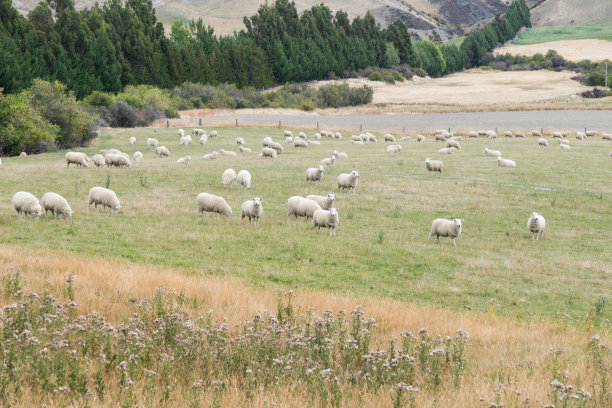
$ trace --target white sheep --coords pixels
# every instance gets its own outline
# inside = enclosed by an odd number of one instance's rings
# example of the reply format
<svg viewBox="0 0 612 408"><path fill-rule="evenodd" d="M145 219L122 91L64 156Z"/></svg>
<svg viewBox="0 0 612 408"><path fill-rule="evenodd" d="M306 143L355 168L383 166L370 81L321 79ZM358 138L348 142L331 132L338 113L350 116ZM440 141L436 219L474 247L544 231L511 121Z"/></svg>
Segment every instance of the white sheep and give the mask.
<svg viewBox="0 0 612 408"><path fill-rule="evenodd" d="M313 139L318 140L322 139L321 138L321 134L319 133L315 133L313 137Z"/></svg>
<svg viewBox="0 0 612 408"><path fill-rule="evenodd" d="M389 153L397 153L401 152L402 148L402 146L398 144L391 144L393 145L388 145L386 148L386 152Z"/></svg>
<svg viewBox="0 0 612 408"><path fill-rule="evenodd" d="M307 137L306 133L302 131L298 133L298 137L304 139L308 138Z"/></svg>
<svg viewBox="0 0 612 408"><path fill-rule="evenodd" d="M294 138L294 147L298 148L306 148L308 147L308 143L306 140L299 138Z"/></svg>
<svg viewBox="0 0 612 408"><path fill-rule="evenodd" d="M532 130L532 136L535 137L542 137L542 133L538 130Z"/></svg>
<svg viewBox="0 0 612 408"><path fill-rule="evenodd" d="M498 166L499 167L516 167L516 162L512 160L508 159L504 159L502 156L498 156L497 160Z"/></svg>
<svg viewBox="0 0 612 408"><path fill-rule="evenodd" d="M366 133L364 136L364 142L366 141L368 142L377 143L377 139L376 136L370 133Z"/></svg>
<svg viewBox="0 0 612 408"><path fill-rule="evenodd" d="M316 210L313 215L313 229L317 229L319 232L321 227L328 228L331 236L333 231L333 236L337 235L336 234L336 228L339 223L339 218L337 209L333 208L327 210Z"/></svg>
<svg viewBox="0 0 612 408"><path fill-rule="evenodd" d="M320 141L316 140L312 140L308 141L308 144L311 145L320 145L321 143Z"/></svg>
<svg viewBox="0 0 612 408"><path fill-rule="evenodd" d="M27 155L28 154L24 151L22 151L19 155L19 157L26 157Z"/></svg>
<svg viewBox="0 0 612 408"><path fill-rule="evenodd" d="M335 199L336 195L331 193L326 196L314 195L309 195L305 198L310 199L316 201L320 206L323 210L328 210L334 207Z"/></svg>
<svg viewBox="0 0 612 408"><path fill-rule="evenodd" d="M241 206L241 220L248 217L250 223L254 219L257 224L259 220L263 213L263 209L262 204L263 199L258 197L253 198L253 199L245 201Z"/></svg>
<svg viewBox="0 0 612 408"><path fill-rule="evenodd" d="M309 181L321 181L324 172L324 168L321 164L315 168L308 168L306 171L306 180Z"/></svg>
<svg viewBox="0 0 612 408"><path fill-rule="evenodd" d="M180 138L179 143L181 145L186 145L186 139L184 136Z"/></svg>
<svg viewBox="0 0 612 408"><path fill-rule="evenodd" d="M518 131L514 133L514 137L517 138L525 138L525 137L524 133L523 133L519 131Z"/></svg>
<svg viewBox="0 0 612 408"><path fill-rule="evenodd" d="M433 221L428 239L428 242L434 234L437 238L438 243L440 243L440 237L448 237L452 239L452 245L456 246L455 239L461 235L462 219L457 219L450 220L446 219L438 218Z"/></svg>
<svg viewBox="0 0 612 408"><path fill-rule="evenodd" d="M20 192L15 193L12 199L13 205L19 216L23 213L25 218L29 214L33 218L39 218L42 213L42 209L38 199L32 194L28 192L18 191Z"/></svg>
<svg viewBox="0 0 612 408"><path fill-rule="evenodd" d="M451 148L453 147L459 150L461 149L461 146L459 142L455 140L449 140L451 139L447 140L447 147Z"/></svg>
<svg viewBox="0 0 612 408"><path fill-rule="evenodd" d="M105 157L100 154L96 154L92 157L92 161L93 161L95 166L98 167L106 167Z"/></svg>
<svg viewBox="0 0 612 408"><path fill-rule="evenodd" d="M447 137L443 134L435 134L435 141L439 141L446 142Z"/></svg>
<svg viewBox="0 0 612 408"><path fill-rule="evenodd" d="M157 139L155 138L148 138L147 141L147 148L150 147L157 148L157 147L159 143Z"/></svg>
<svg viewBox="0 0 612 408"><path fill-rule="evenodd" d="M182 129L178 129L178 133L179 137L183 137L185 134L184 130Z"/></svg>
<svg viewBox="0 0 612 408"><path fill-rule="evenodd" d="M487 131L485 130L478 130L477 132L478 136L485 136L487 135Z"/></svg>
<svg viewBox="0 0 612 408"><path fill-rule="evenodd" d="M221 149L219 151L221 155L226 156L235 156L238 154L234 151Z"/></svg>
<svg viewBox="0 0 612 408"><path fill-rule="evenodd" d="M169 157L170 155L170 153L166 146L160 146L155 148L156 156L160 158L165 157Z"/></svg>
<svg viewBox="0 0 612 408"><path fill-rule="evenodd" d="M183 137L182 136L179 142L181 144L186 146L191 145L192 141L192 137L189 135L187 135Z"/></svg>
<svg viewBox="0 0 612 408"><path fill-rule="evenodd" d="M610 134L604 133L606 134L602 134L602 140L608 141L612 141L612 134Z"/></svg>
<svg viewBox="0 0 612 408"><path fill-rule="evenodd" d="M194 128L191 133L195 136L200 135L206 134L204 130L196 128ZM181 132L179 132L179 136L181 136L180 133Z"/></svg>
<svg viewBox="0 0 612 408"><path fill-rule="evenodd" d="M363 142L362 141L352 140L351 139L351 144L356 145L363 145Z"/></svg>
<svg viewBox="0 0 612 408"><path fill-rule="evenodd" d="M320 163L320 165L325 166L334 166L335 164L336 156L334 155L330 156L332 157L322 159Z"/></svg>
<svg viewBox="0 0 612 408"><path fill-rule="evenodd" d="M440 154L454 154L455 148L451 147L445 147L438 150L439 155Z"/></svg>
<svg viewBox="0 0 612 408"><path fill-rule="evenodd" d="M216 151L214 151L211 153L203 155L202 159L206 160L210 160L215 159L218 157L218 152Z"/></svg>
<svg viewBox="0 0 612 408"><path fill-rule="evenodd" d="M237 145L241 146L245 144L245 142L244 138L240 137L239 136L236 140Z"/></svg>
<svg viewBox="0 0 612 408"><path fill-rule="evenodd" d="M132 166L129 156L123 153L119 154L107 154L105 157L106 164L109 168L114 166L119 167L126 167L131 168Z"/></svg>
<svg viewBox="0 0 612 408"><path fill-rule="evenodd" d="M104 210L109 207L110 212L117 212L122 208L115 192L109 189L102 187L92 187L89 191L87 211L89 211L91 204L93 204L97 212L98 210L98 205L102 205Z"/></svg>
<svg viewBox="0 0 612 408"><path fill-rule="evenodd" d="M70 163L74 164L78 167L83 167L87 168L90 160L89 159L85 153L79 152L67 152L65 155L66 162L68 168Z"/></svg>
<svg viewBox="0 0 612 408"><path fill-rule="evenodd" d="M568 144L560 143L559 146L561 150L570 150L573 148Z"/></svg>
<svg viewBox="0 0 612 408"><path fill-rule="evenodd" d="M505 131L504 133L504 137L509 138L513 138L514 136L512 132L510 131Z"/></svg>
<svg viewBox="0 0 612 408"><path fill-rule="evenodd" d="M224 198L219 196L207 193L201 193L196 197L196 201L199 207L198 214L203 217L205 212L211 212L220 214L229 217L232 213L231 208Z"/></svg>
<svg viewBox="0 0 612 408"><path fill-rule="evenodd" d="M418 142L422 142L426 140L425 136L420 134L416 136L416 141Z"/></svg>
<svg viewBox="0 0 612 408"><path fill-rule="evenodd" d="M496 132L492 130L488 130L486 133L488 139L496 139L498 135L497 134Z"/></svg>
<svg viewBox="0 0 612 408"><path fill-rule="evenodd" d="M216 130L212 130L210 133L209 137L212 138L217 137L218 135L218 131Z"/></svg>
<svg viewBox="0 0 612 408"><path fill-rule="evenodd" d="M584 132L578 131L576 134L576 139L579 140L586 140L586 134Z"/></svg>
<svg viewBox="0 0 612 408"><path fill-rule="evenodd" d="M52 211L51 212L54 218L59 217L69 218L73 213L73 211L65 198L58 194L50 192L48 192L43 195L42 200L42 207L46 216L48 211Z"/></svg>
<svg viewBox="0 0 612 408"><path fill-rule="evenodd" d="M293 137L289 136L290 137L286 137L284 143L289 144L293 144Z"/></svg>
<svg viewBox="0 0 612 408"><path fill-rule="evenodd" d="M334 132L334 138L341 140L342 138L342 134L339 132Z"/></svg>
<svg viewBox="0 0 612 408"><path fill-rule="evenodd" d="M351 137L351 141L355 141L362 142L364 141L364 137L363 139L362 135L352 135ZM367 142L367 137L365 139Z"/></svg>
<svg viewBox="0 0 612 408"><path fill-rule="evenodd" d="M239 151L242 153L252 153L252 150L250 148L242 146L239 146Z"/></svg>
<svg viewBox="0 0 612 408"><path fill-rule="evenodd" d="M288 220L292 214L296 218L301 217L312 218L315 211L322 210L320 206L316 201L302 197L298 196L293 196L288 199Z"/></svg>
<svg viewBox="0 0 612 408"><path fill-rule="evenodd" d="M585 133L587 137L593 137L597 135L597 131L592 131L592 130L590 131L586 131Z"/></svg>
<svg viewBox="0 0 612 408"><path fill-rule="evenodd" d="M486 156L493 157L498 157L502 155L500 151L499 150L495 150L486 148L484 150Z"/></svg>
<svg viewBox="0 0 612 408"><path fill-rule="evenodd" d="M563 133L559 132L556 131L552 133L553 138L559 138L559 139L563 138L562 134Z"/></svg>
<svg viewBox="0 0 612 408"><path fill-rule="evenodd" d="M539 138L538 140L538 144L539 146L548 147L549 145L548 141L544 138Z"/></svg>
<svg viewBox="0 0 612 408"><path fill-rule="evenodd" d="M385 142L389 142L396 143L396 140L394 136L388 133L384 135L384 140Z"/></svg>
<svg viewBox="0 0 612 408"><path fill-rule="evenodd" d="M431 160L430 158L426 158L425 163L426 169L431 173L432 171L436 171L442 174L443 170L443 162L439 160Z"/></svg>
<svg viewBox="0 0 612 408"><path fill-rule="evenodd" d="M564 138L558 138L557 140L559 144L565 144L569 145L570 143L568 139Z"/></svg>
<svg viewBox="0 0 612 408"><path fill-rule="evenodd" d="M231 188L231 186L233 182L237 177L236 172L231 168L227 168L222 174L222 183L225 188Z"/></svg>
<svg viewBox="0 0 612 408"><path fill-rule="evenodd" d="M328 132L325 130L321 130L320 133L322 137L329 137Z"/></svg>
<svg viewBox="0 0 612 408"><path fill-rule="evenodd" d="M269 143L273 141L271 137L267 136L269 137L264 137L264 139L262 141L262 146L267 147Z"/></svg>
<svg viewBox="0 0 612 408"><path fill-rule="evenodd" d="M285 130L283 134L284 134L285 137L293 137L293 135L291 131L287 130Z"/></svg>
<svg viewBox="0 0 612 408"><path fill-rule="evenodd" d="M246 189L250 189L251 185L251 174L246 170L242 170L238 172L237 177L237 181Z"/></svg>
<svg viewBox="0 0 612 408"><path fill-rule="evenodd" d="M277 154L276 150L273 149L268 147L263 147L260 153L259 153L258 157L262 157L264 158L269 157L273 159L275 159Z"/></svg>
<svg viewBox="0 0 612 408"><path fill-rule="evenodd" d="M479 132L475 131L469 131L468 133L468 137L473 138L477 138L479 136Z"/></svg>
<svg viewBox="0 0 612 408"><path fill-rule="evenodd" d="M136 166L139 166L143 159L143 155L140 151L136 151L133 155L133 158L136 164Z"/></svg>
<svg viewBox="0 0 612 408"><path fill-rule="evenodd" d="M185 157L178 159L177 162L179 164L188 165L188 164L191 159L191 157L189 156L185 156Z"/></svg>
<svg viewBox="0 0 612 408"><path fill-rule="evenodd" d="M207 143L208 137L206 134L204 134L200 136L199 142L201 145L205 145Z"/></svg>
<svg viewBox="0 0 612 408"><path fill-rule="evenodd" d="M337 159L340 158L348 158L348 155L346 153L342 152L340 152L335 150L334 149L333 154Z"/></svg>
<svg viewBox="0 0 612 408"><path fill-rule="evenodd" d="M342 173L338 176L337 180L338 184L338 188L343 190L346 189L355 192L355 189L358 182L359 174L355 169L350 173Z"/></svg>
<svg viewBox="0 0 612 408"><path fill-rule="evenodd" d="M131 137L129 138L129 142L131 145L135 145L136 143L136 139L135 137Z"/></svg>
<svg viewBox="0 0 612 408"><path fill-rule="evenodd" d="M283 152L284 150L281 144L276 142L270 141L269 140L265 146L273 149L277 151L279 154Z"/></svg>
<svg viewBox="0 0 612 408"><path fill-rule="evenodd" d="M532 240L542 239L546 223L544 217L536 212L533 212L530 216L527 222L527 226L529 230L532 234Z"/></svg>

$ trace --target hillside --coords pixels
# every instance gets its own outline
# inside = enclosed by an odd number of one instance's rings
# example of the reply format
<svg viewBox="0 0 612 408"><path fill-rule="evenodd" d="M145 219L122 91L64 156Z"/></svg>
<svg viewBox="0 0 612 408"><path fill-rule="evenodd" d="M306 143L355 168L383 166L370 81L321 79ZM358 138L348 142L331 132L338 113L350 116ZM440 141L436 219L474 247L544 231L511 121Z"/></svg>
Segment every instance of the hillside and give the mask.
<svg viewBox="0 0 612 408"><path fill-rule="evenodd" d="M612 1L608 0L546 0L531 10L533 26L540 26L573 25L583 24L612 17Z"/></svg>

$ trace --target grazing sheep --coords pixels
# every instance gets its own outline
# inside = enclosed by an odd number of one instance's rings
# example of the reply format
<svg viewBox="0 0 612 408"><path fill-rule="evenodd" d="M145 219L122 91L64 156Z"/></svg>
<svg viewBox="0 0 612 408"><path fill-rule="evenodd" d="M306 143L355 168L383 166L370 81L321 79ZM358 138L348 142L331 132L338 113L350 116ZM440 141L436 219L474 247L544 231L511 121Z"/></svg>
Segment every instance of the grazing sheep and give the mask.
<svg viewBox="0 0 612 408"><path fill-rule="evenodd" d="M400 137L399 141L410 141L411 137L409 136L405 136L401 138Z"/></svg>
<svg viewBox="0 0 612 408"><path fill-rule="evenodd" d="M98 167L106 167L106 162L104 156L103 156L100 154L96 154L92 157L92 161L93 161L95 166Z"/></svg>
<svg viewBox="0 0 612 408"><path fill-rule="evenodd" d="M86 155L85 153L79 152L67 152L65 155L66 163L69 168L69 164L73 163L74 164L78 167L83 167L87 168L90 160L89 159Z"/></svg>
<svg viewBox="0 0 612 408"><path fill-rule="evenodd" d="M152 147L155 149L156 149L159 143L157 139L155 138L148 138L147 141L147 149L148 147Z"/></svg>
<svg viewBox="0 0 612 408"><path fill-rule="evenodd" d="M199 136L206 134L207 133L203 130L202 129L194 128L191 133L192 133L192 135L196 136L200 135Z"/></svg>
<svg viewBox="0 0 612 408"><path fill-rule="evenodd" d="M184 130L182 129L178 129L178 133L179 137L183 137L185 134Z"/></svg>
<svg viewBox="0 0 612 408"><path fill-rule="evenodd" d="M443 134L436 134L435 137L435 141L439 141L446 142L446 136Z"/></svg>
<svg viewBox="0 0 612 408"><path fill-rule="evenodd" d="M438 150L438 153L441 154L454 154L454 152L455 148L451 147L446 147Z"/></svg>
<svg viewBox="0 0 612 408"><path fill-rule="evenodd" d="M561 144L565 144L569 145L570 144L568 139L562 138L560 138L556 140L559 142L557 143Z"/></svg>
<svg viewBox="0 0 612 408"><path fill-rule="evenodd" d="M402 148L402 146L398 144L391 144L393 145L388 145L386 148L386 152L389 153L397 153L401 152Z"/></svg>
<svg viewBox="0 0 612 408"><path fill-rule="evenodd" d="M181 145L186 145L187 143L186 139L184 136L180 138L179 143Z"/></svg>
<svg viewBox="0 0 612 408"><path fill-rule="evenodd" d="M605 133L607 134L602 134L602 140L608 141L612 141L612 134L609 134Z"/></svg>
<svg viewBox="0 0 612 408"><path fill-rule="evenodd" d="M105 157L106 165L109 167L124 167L131 168L132 166L131 162L126 154L107 154Z"/></svg>
<svg viewBox="0 0 612 408"><path fill-rule="evenodd" d="M293 135L291 131L287 130L285 130L283 134L286 137L293 137Z"/></svg>
<svg viewBox="0 0 612 408"><path fill-rule="evenodd" d="M315 211L313 215L313 229L317 229L319 232L321 227L328 228L331 236L333 231L333 236L337 235L336 234L336 228L339 223L339 219L337 209L333 208L327 210L323 210L323 209Z"/></svg>
<svg viewBox="0 0 612 408"><path fill-rule="evenodd" d="M273 159L275 159L277 154L276 150L273 149L268 147L264 147L259 154L258 157L260 157L264 158L269 157Z"/></svg>
<svg viewBox="0 0 612 408"><path fill-rule="evenodd" d="M334 132L334 138L337 139L341 140L342 138L342 134L339 132Z"/></svg>
<svg viewBox="0 0 612 408"><path fill-rule="evenodd" d="M364 140L361 135L352 135L351 137L351 141L364 141ZM366 139L367 141L367 138Z"/></svg>
<svg viewBox="0 0 612 408"><path fill-rule="evenodd" d="M351 144L358 145L363 145L363 142L362 141L352 140L351 139Z"/></svg>
<svg viewBox="0 0 612 408"><path fill-rule="evenodd" d="M449 140L454 141L461 141L463 140L462 136L453 136L449 138Z"/></svg>
<svg viewBox="0 0 612 408"><path fill-rule="evenodd" d="M164 146L159 146L158 148L157 146L155 150L157 157L161 158L164 157L169 157L170 155L170 153L168 149Z"/></svg>
<svg viewBox="0 0 612 408"><path fill-rule="evenodd" d="M480 136L485 136L487 135L487 131L485 130L479 130L477 132L479 137Z"/></svg>
<svg viewBox="0 0 612 408"><path fill-rule="evenodd" d="M245 144L245 142L243 138L242 137L238 137L236 140L237 145L241 146Z"/></svg>
<svg viewBox="0 0 612 408"><path fill-rule="evenodd" d="M418 142L422 142L426 140L425 136L423 135L417 135L416 137L416 141Z"/></svg>
<svg viewBox="0 0 612 408"><path fill-rule="evenodd" d="M98 210L98 205L102 205L104 210L109 207L110 212L118 212L121 208L120 203L114 191L103 187L92 187L89 191L87 211L89 211L91 204L93 204L97 212Z"/></svg>
<svg viewBox="0 0 612 408"><path fill-rule="evenodd" d="M252 150L250 148L242 146L239 146L239 149L241 153L252 153Z"/></svg>
<svg viewBox="0 0 612 408"><path fill-rule="evenodd" d="M325 130L321 130L320 133L322 137L329 137L328 132Z"/></svg>
<svg viewBox="0 0 612 408"><path fill-rule="evenodd" d="M536 212L533 212L529 218L527 222L527 226L532 234L532 240L537 240L542 239L545 227L546 222L544 217Z"/></svg>
<svg viewBox="0 0 612 408"><path fill-rule="evenodd" d="M542 137L542 133L538 130L532 130L532 136L535 137Z"/></svg>
<svg viewBox="0 0 612 408"><path fill-rule="evenodd" d="M523 133L519 131L518 131L514 133L514 137L517 138L525 138L525 137L524 133Z"/></svg>
<svg viewBox="0 0 612 408"><path fill-rule="evenodd" d="M384 141L387 142L391 142L396 143L396 140L394 136L390 134L385 134L384 137Z"/></svg>
<svg viewBox="0 0 612 408"><path fill-rule="evenodd" d="M358 182L359 174L355 169L350 173L342 173L338 176L337 180L338 184L338 188L343 190L347 188L350 192L352 188L354 194L355 189Z"/></svg>
<svg viewBox="0 0 612 408"><path fill-rule="evenodd" d="M348 158L348 156L347 154L343 152L339 152L335 150L334 149L333 154L337 159L340 158Z"/></svg>
<svg viewBox="0 0 612 408"><path fill-rule="evenodd" d="M497 160L498 164L498 167L516 167L516 165L515 161L509 159L505 159L501 156L498 156Z"/></svg>
<svg viewBox="0 0 612 408"><path fill-rule="evenodd" d="M493 157L497 157L501 156L501 152L498 150L494 150L486 148L484 150L486 156Z"/></svg>
<svg viewBox="0 0 612 408"><path fill-rule="evenodd" d="M218 151L224 156L235 156L238 154L234 151L221 149Z"/></svg>
<svg viewBox="0 0 612 408"><path fill-rule="evenodd" d="M293 142L293 137L289 137L291 136L287 137L286 137L284 142L287 144L292 144Z"/></svg>
<svg viewBox="0 0 612 408"><path fill-rule="evenodd" d="M216 151L214 151L211 153L203 155L202 159L206 160L210 160L215 159L218 157L218 152Z"/></svg>
<svg viewBox="0 0 612 408"><path fill-rule="evenodd" d="M20 192L15 193L12 199L13 205L19 216L23 213L25 218L29 214L33 218L38 218L42 213L42 209L38 199L32 194L28 192L18 191Z"/></svg>
<svg viewBox="0 0 612 408"><path fill-rule="evenodd" d="M556 131L552 133L553 138L559 138L559 139L563 138L562 134L563 133L559 132Z"/></svg>
<svg viewBox="0 0 612 408"><path fill-rule="evenodd" d="M306 133L302 131L298 133L298 137L304 139L308 138L307 137Z"/></svg>
<svg viewBox="0 0 612 408"><path fill-rule="evenodd" d="M320 165L325 166L334 166L335 164L336 156L334 155L330 156L332 157L322 159L320 163Z"/></svg>
<svg viewBox="0 0 612 408"><path fill-rule="evenodd" d="M456 246L455 239L461 235L462 219L456 219L450 220L446 219L438 218L433 221L428 239L428 242L434 234L437 238L438 243L440 243L440 237L448 237L452 239L452 245Z"/></svg>
<svg viewBox="0 0 612 408"><path fill-rule="evenodd" d="M515 137L514 136L512 132L510 131L505 131L504 133L504 137L511 138Z"/></svg>
<svg viewBox="0 0 612 408"><path fill-rule="evenodd" d="M237 181L246 189L250 189L251 185L251 174L246 170L242 170L238 172L237 177Z"/></svg>
<svg viewBox="0 0 612 408"><path fill-rule="evenodd" d="M269 137L265 137L262 141L262 145L265 147L267 147L269 143L273 141L271 137L267 136Z"/></svg>
<svg viewBox="0 0 612 408"><path fill-rule="evenodd" d="M27 155L28 154L24 151L22 151L19 155L19 157L26 157Z"/></svg>
<svg viewBox="0 0 612 408"><path fill-rule="evenodd" d="M143 155L140 151L136 151L133 155L133 158L136 164L136 166L139 166L143 159Z"/></svg>
<svg viewBox="0 0 612 408"><path fill-rule="evenodd" d="M585 133L587 137L593 137L597 135L597 131L586 131Z"/></svg>
<svg viewBox="0 0 612 408"><path fill-rule="evenodd" d="M497 134L495 131L491 130L490 130L486 132L486 134L488 139L496 139L498 135Z"/></svg>
<svg viewBox="0 0 612 408"><path fill-rule="evenodd" d="M214 130L210 131L209 137L212 138L216 137L218 136L218 132L217 130Z"/></svg>
<svg viewBox="0 0 612 408"><path fill-rule="evenodd" d="M559 144L560 149L565 150L570 150L572 149L570 145L562 143Z"/></svg>
<svg viewBox="0 0 612 408"><path fill-rule="evenodd" d="M136 139L135 137L131 137L129 138L129 142L131 145L135 145L136 143Z"/></svg>
<svg viewBox="0 0 612 408"><path fill-rule="evenodd" d="M294 138L294 147L299 148L297 147L306 148L308 147L308 143L306 140L299 138Z"/></svg>
<svg viewBox="0 0 612 408"><path fill-rule="evenodd" d="M185 145L191 145L192 143L192 137L190 135L186 135L185 137L185 141L186 141Z"/></svg>
<svg viewBox="0 0 612 408"><path fill-rule="evenodd" d="M199 142L201 145L205 145L207 143L208 137L206 134L205 134L201 135L201 136L199 140Z"/></svg>
<svg viewBox="0 0 612 408"><path fill-rule="evenodd" d="M186 156L177 160L177 163L180 164L188 165L188 164L191 159L191 157L190 156Z"/></svg>
<svg viewBox="0 0 612 408"><path fill-rule="evenodd" d="M538 144L539 146L548 147L549 145L548 141L544 138L539 138L538 140Z"/></svg>
<svg viewBox="0 0 612 408"><path fill-rule="evenodd" d="M58 194L50 192L48 192L43 195L42 200L42 207L46 216L49 210L55 218L63 216L65 218L70 217L73 213L73 211L65 198Z"/></svg>
<svg viewBox="0 0 612 408"><path fill-rule="evenodd" d="M443 162L439 160L431 160L430 158L426 158L425 162L426 168L429 172L436 171L442 174L443 170Z"/></svg>
<svg viewBox="0 0 612 408"><path fill-rule="evenodd" d="M323 175L324 169L325 168L321 165L320 165L315 168L308 168L306 171L306 180L309 181L321 181Z"/></svg>
<svg viewBox="0 0 612 408"><path fill-rule="evenodd" d="M217 213L224 216L229 217L232 213L231 208L224 198L219 196L207 193L201 193L196 197L196 201L199 207L198 214L203 217L205 212L210 212Z"/></svg>
<svg viewBox="0 0 612 408"><path fill-rule="evenodd" d="M326 196L314 195L309 195L305 198L310 199L316 201L320 206L323 210L327 210L332 209L335 201L335 194L330 193Z"/></svg>
<svg viewBox="0 0 612 408"><path fill-rule="evenodd" d="M293 196L288 199L288 220L292 214L296 218L301 217L312 218L315 211L321 210L321 206L317 202L313 200L298 196Z"/></svg>
<svg viewBox="0 0 612 408"><path fill-rule="evenodd" d="M468 137L473 138L477 138L479 136L479 132L475 131L469 131L468 133Z"/></svg>
<svg viewBox="0 0 612 408"><path fill-rule="evenodd" d="M277 151L279 154L283 152L284 150L281 144L276 142L270 141L269 140L265 146L273 149Z"/></svg>
<svg viewBox="0 0 612 408"><path fill-rule="evenodd" d="M319 133L315 133L313 137L313 139L318 140L322 139L321 138L321 134Z"/></svg>
<svg viewBox="0 0 612 408"><path fill-rule="evenodd" d="M251 200L244 201L241 207L241 220L248 217L250 223L254 219L257 224L259 220L263 213L262 200L264 199L256 197Z"/></svg>
<svg viewBox="0 0 612 408"><path fill-rule="evenodd" d="M231 188L231 186L233 182L237 177L236 172L231 168L227 168L222 174L222 183L225 188Z"/></svg>
<svg viewBox="0 0 612 408"><path fill-rule="evenodd" d="M561 133L563 137L563 138L567 138L569 136L569 132L568 131L565 131L561 132Z"/></svg>
<svg viewBox="0 0 612 408"><path fill-rule="evenodd" d="M309 145L320 145L321 143L320 141L316 140L310 140L312 141L308 141Z"/></svg>
<svg viewBox="0 0 612 408"><path fill-rule="evenodd" d="M454 140L447 140L447 147L451 148L452 147L456 148L457 149L461 149L461 146L459 142Z"/></svg>
<svg viewBox="0 0 612 408"><path fill-rule="evenodd" d="M364 141L375 143L377 142L377 138L372 134L371 133L367 133L365 136Z"/></svg>
<svg viewBox="0 0 612 408"><path fill-rule="evenodd" d="M578 131L576 134L576 139L581 140L585 140L586 138L586 134L584 132Z"/></svg>

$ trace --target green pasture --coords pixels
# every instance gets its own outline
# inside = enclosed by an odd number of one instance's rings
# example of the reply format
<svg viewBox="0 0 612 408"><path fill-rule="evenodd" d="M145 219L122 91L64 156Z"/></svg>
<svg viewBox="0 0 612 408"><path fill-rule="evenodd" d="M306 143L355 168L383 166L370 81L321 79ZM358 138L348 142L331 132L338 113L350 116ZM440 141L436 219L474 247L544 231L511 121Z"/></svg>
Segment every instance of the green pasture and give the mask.
<svg viewBox="0 0 612 408"><path fill-rule="evenodd" d="M607 19L583 25L540 26L527 29L512 43L518 45L525 45L536 44L555 41L568 40L596 39L612 41L612 19Z"/></svg>

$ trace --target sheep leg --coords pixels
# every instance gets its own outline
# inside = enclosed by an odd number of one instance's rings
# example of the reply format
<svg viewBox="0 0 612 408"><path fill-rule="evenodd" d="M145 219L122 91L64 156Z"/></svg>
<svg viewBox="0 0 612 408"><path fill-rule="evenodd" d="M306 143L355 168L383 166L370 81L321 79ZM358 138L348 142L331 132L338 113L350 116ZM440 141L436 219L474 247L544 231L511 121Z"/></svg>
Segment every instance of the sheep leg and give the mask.
<svg viewBox="0 0 612 408"><path fill-rule="evenodd" d="M452 245L455 246L456 246L455 239L456 238L452 238Z"/></svg>
<svg viewBox="0 0 612 408"><path fill-rule="evenodd" d="M543 239L543 233L545 232L541 231L540 234L540 239Z"/></svg>
<svg viewBox="0 0 612 408"><path fill-rule="evenodd" d="M438 245L440 242L440 235L436 234L437 238Z"/></svg>

